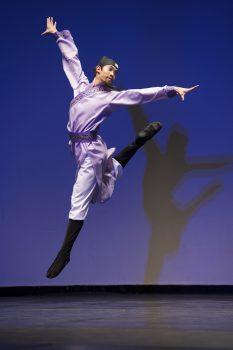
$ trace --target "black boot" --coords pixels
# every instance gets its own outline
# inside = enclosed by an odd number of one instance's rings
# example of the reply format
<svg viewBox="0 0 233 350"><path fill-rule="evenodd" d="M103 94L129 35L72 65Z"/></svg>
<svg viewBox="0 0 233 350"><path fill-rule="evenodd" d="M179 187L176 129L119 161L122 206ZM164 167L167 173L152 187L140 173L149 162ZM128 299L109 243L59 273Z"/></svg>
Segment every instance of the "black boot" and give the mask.
<svg viewBox="0 0 233 350"><path fill-rule="evenodd" d="M46 276L51 279L57 276L69 262L70 260L70 253L74 243L83 225L84 221L85 220L75 220L69 219L68 227L67 228L66 235L61 248L54 261L48 270Z"/></svg>
<svg viewBox="0 0 233 350"><path fill-rule="evenodd" d="M152 138L162 127L162 124L159 122L153 122L149 124L143 129L143 130L138 133L135 139L132 143L127 146L115 156L113 157L124 167L137 151L137 150L145 144L145 142Z"/></svg>
<svg viewBox="0 0 233 350"><path fill-rule="evenodd" d="M159 122L152 122L146 126L143 130L139 132L134 142L140 147L145 144L145 142L152 138L162 127L162 124Z"/></svg>

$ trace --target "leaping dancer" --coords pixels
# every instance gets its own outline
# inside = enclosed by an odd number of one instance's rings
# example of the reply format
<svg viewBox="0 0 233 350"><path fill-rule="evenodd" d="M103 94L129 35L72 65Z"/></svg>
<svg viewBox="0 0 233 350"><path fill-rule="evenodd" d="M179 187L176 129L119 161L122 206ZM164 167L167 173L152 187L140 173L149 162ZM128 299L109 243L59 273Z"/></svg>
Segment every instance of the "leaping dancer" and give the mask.
<svg viewBox="0 0 233 350"><path fill-rule="evenodd" d="M95 76L91 84L83 71L76 45L69 30L57 31L57 26L52 17L47 17L47 29L41 35L52 34L55 38L62 55L63 68L73 90L74 96L70 104L69 119L67 127L69 134L71 148L77 164L76 176L71 199L71 205L66 233L63 243L56 257L47 272L46 276L51 279L57 276L69 262L72 247L83 225L91 203L104 203L112 196L117 178L122 175L123 169L137 151L160 130L162 126L160 122L149 123L144 129L137 134L134 140L117 154L113 156L115 148L108 149L106 144L98 132L101 123L114 111L121 107L146 103L173 97L177 95L184 101L185 94L195 89L198 85L188 88L173 86L152 87L139 89L118 90L112 84L120 67L116 61L106 56L102 57L95 68Z"/></svg>

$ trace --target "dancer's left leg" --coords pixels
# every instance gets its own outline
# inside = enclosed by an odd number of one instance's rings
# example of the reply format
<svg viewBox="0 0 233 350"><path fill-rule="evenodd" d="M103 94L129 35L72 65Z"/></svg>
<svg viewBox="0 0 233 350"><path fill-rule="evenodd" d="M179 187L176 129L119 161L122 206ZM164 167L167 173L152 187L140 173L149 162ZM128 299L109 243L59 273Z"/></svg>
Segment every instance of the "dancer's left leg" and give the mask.
<svg viewBox="0 0 233 350"><path fill-rule="evenodd" d="M52 264L48 270L46 274L47 278L53 278L60 274L60 273L69 262L70 258L71 251L75 241L78 235L81 230L88 212L91 200L96 187L96 182L95 175L91 161L89 157L86 157L80 168L77 173L75 182L71 198L71 208L69 214L69 219L68 223L65 237L62 246Z"/></svg>
<svg viewBox="0 0 233 350"><path fill-rule="evenodd" d="M48 270L46 276L51 279L55 277L60 274L60 273L69 262L70 260L70 256L71 250L76 239L79 233L80 232L84 222L84 220L75 220L69 219L69 221L67 227L66 233L62 246L52 264Z"/></svg>
<svg viewBox="0 0 233 350"><path fill-rule="evenodd" d="M128 162L134 155L137 151L140 148L150 139L162 128L162 124L159 122L153 122L149 124L146 127L138 133L134 141L128 145L123 149L116 155L113 158L117 160L122 166L123 167L125 167Z"/></svg>

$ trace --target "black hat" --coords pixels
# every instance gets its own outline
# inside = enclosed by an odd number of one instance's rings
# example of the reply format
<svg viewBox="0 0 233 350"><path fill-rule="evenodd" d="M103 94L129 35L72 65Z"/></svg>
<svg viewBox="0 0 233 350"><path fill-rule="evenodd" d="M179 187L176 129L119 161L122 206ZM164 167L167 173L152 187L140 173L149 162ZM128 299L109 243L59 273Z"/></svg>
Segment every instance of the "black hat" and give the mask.
<svg viewBox="0 0 233 350"><path fill-rule="evenodd" d="M107 57L108 56L103 56L99 61L97 65L98 65L102 67L106 65L113 65L117 71L119 69L119 65L112 59Z"/></svg>

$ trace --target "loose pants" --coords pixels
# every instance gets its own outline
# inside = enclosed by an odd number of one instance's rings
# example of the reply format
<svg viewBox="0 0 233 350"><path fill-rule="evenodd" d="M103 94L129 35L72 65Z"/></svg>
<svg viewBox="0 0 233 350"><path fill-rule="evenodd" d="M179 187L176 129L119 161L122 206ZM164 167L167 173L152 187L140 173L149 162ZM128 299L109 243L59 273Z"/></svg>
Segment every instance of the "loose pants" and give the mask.
<svg viewBox="0 0 233 350"><path fill-rule="evenodd" d="M97 182L94 170L92 163L91 158L87 155L78 170L76 174L76 180L74 185L72 194L71 199L71 208L69 214L69 218L75 220L84 220L87 215L91 201L93 197L95 190L97 190ZM123 168L127 164L141 146L136 144L134 141L119 152L118 154L114 156L113 161L119 163Z"/></svg>
<svg viewBox="0 0 233 350"><path fill-rule="evenodd" d="M71 208L69 214L69 218L75 220L83 220L86 218L89 208L92 197L94 192L97 185L96 179L94 171L90 157L87 155L78 170L76 174L76 179L73 188L71 199Z"/></svg>

